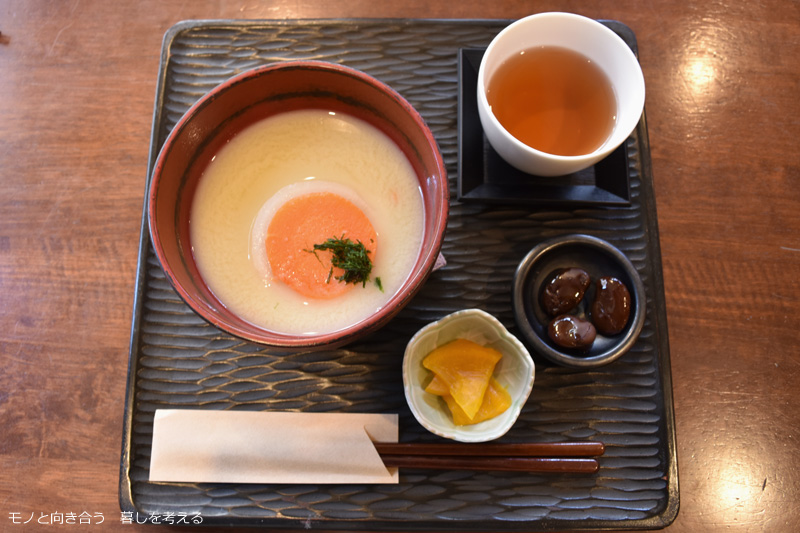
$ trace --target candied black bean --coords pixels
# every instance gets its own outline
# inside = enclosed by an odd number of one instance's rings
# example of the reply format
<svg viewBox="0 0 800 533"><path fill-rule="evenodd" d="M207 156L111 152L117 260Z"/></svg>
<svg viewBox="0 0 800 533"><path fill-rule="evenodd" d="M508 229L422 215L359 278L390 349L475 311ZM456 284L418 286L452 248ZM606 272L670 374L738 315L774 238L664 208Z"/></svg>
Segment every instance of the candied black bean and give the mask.
<svg viewBox="0 0 800 533"><path fill-rule="evenodd" d="M631 297L629 291L623 282L613 277L602 277L597 280L596 285L595 299L591 307L591 318L597 330L601 333L607 335L614 335L620 333L626 326L630 315L631 307Z"/></svg>
<svg viewBox="0 0 800 533"><path fill-rule="evenodd" d="M574 267L557 271L544 286L541 292L540 302L545 312L552 316L558 316L575 308L583 298L591 283L591 279L588 273L582 269Z"/></svg>
<svg viewBox="0 0 800 533"><path fill-rule="evenodd" d="M552 341L561 347L573 349L587 349L592 345L596 337L596 329L592 323L571 315L561 315L551 321L548 327L548 334Z"/></svg>

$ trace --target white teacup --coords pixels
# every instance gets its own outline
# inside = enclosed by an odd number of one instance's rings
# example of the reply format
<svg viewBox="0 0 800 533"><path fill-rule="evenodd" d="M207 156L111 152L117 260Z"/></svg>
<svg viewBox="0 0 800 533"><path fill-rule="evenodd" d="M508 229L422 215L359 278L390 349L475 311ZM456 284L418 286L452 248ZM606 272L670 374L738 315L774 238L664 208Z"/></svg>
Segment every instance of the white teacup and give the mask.
<svg viewBox="0 0 800 533"><path fill-rule="evenodd" d="M642 71L637 59L627 44L614 32L599 22L579 15L567 13L540 13L518 20L502 30L492 41L485 52L479 68L477 91L479 117L485 134L492 147L508 163L526 173L541 176L562 176L584 169L606 157L628 138L640 120L644 108L645 86ZM493 113L487 98L487 89L492 76L503 62L525 50L541 46L551 46L569 49L586 57L603 71L610 81L616 97L616 119L612 131L603 144L589 154L565 156L547 153L531 147L516 138L505 129Z"/></svg>

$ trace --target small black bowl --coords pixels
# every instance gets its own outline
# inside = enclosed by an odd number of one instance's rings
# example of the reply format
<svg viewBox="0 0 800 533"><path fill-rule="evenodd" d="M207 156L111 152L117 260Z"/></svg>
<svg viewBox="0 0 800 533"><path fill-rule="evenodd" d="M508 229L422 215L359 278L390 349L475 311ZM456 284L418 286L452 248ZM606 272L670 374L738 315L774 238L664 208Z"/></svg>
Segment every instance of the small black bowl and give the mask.
<svg viewBox="0 0 800 533"><path fill-rule="evenodd" d="M535 352L560 365L575 368L591 368L608 364L623 355L634 344L642 329L645 317L645 289L639 274L628 258L618 249L606 241L587 235L574 234L560 237L546 241L533 248L520 263L515 274L512 295L515 318L523 338L531 345ZM623 282L630 292L632 303L631 313L625 328L618 335L606 336L599 333L591 347L585 350L565 349L552 342L547 333L548 325L551 319L542 308L539 299L541 288L557 270L571 267L583 268L591 277L592 282L579 306L570 313L589 321L589 309L594 297L595 281L601 276L613 276Z"/></svg>

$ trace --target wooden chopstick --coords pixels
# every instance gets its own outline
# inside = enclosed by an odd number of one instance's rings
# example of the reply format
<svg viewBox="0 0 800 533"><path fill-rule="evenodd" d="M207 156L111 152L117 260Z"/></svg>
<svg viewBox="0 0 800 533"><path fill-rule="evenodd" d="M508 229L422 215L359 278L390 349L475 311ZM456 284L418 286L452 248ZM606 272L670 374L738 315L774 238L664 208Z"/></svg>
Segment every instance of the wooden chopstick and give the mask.
<svg viewBox="0 0 800 533"><path fill-rule="evenodd" d="M595 459L587 458L563 457L550 458L538 457L487 457L465 456L428 456L406 455L380 455L386 467L397 467L421 469L454 470L495 471L574 473L594 473L598 471L599 465Z"/></svg>
<svg viewBox="0 0 800 533"><path fill-rule="evenodd" d="M375 442L374 444L379 454L395 455L434 456L477 456L530 457L596 457L604 454L604 444L600 442L590 442L526 443L387 443Z"/></svg>
<svg viewBox="0 0 800 533"><path fill-rule="evenodd" d="M533 472L584 473L596 473L599 467L597 460L590 458L604 454L604 444L597 442L525 443L456 444L402 443L384 443L376 442L374 444L386 467L397 467L427 469L478 470Z"/></svg>

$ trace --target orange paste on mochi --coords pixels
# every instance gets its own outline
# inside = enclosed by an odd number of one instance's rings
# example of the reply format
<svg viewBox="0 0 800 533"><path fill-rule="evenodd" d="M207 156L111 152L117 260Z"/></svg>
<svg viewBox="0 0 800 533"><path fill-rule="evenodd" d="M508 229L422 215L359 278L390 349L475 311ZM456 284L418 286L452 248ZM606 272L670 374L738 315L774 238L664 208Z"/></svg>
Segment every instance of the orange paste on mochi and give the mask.
<svg viewBox="0 0 800 533"><path fill-rule="evenodd" d="M368 252L368 256L373 262L377 248L377 234L367 216L349 200L331 192L314 192L292 198L282 205L275 213L268 226L265 245L269 264L274 276L279 280L306 297L324 299L334 298L351 289L355 285L338 280L344 273L344 269L333 266L333 253L329 250L315 250L314 246L319 245L331 238L349 239L353 243L362 243Z"/></svg>

